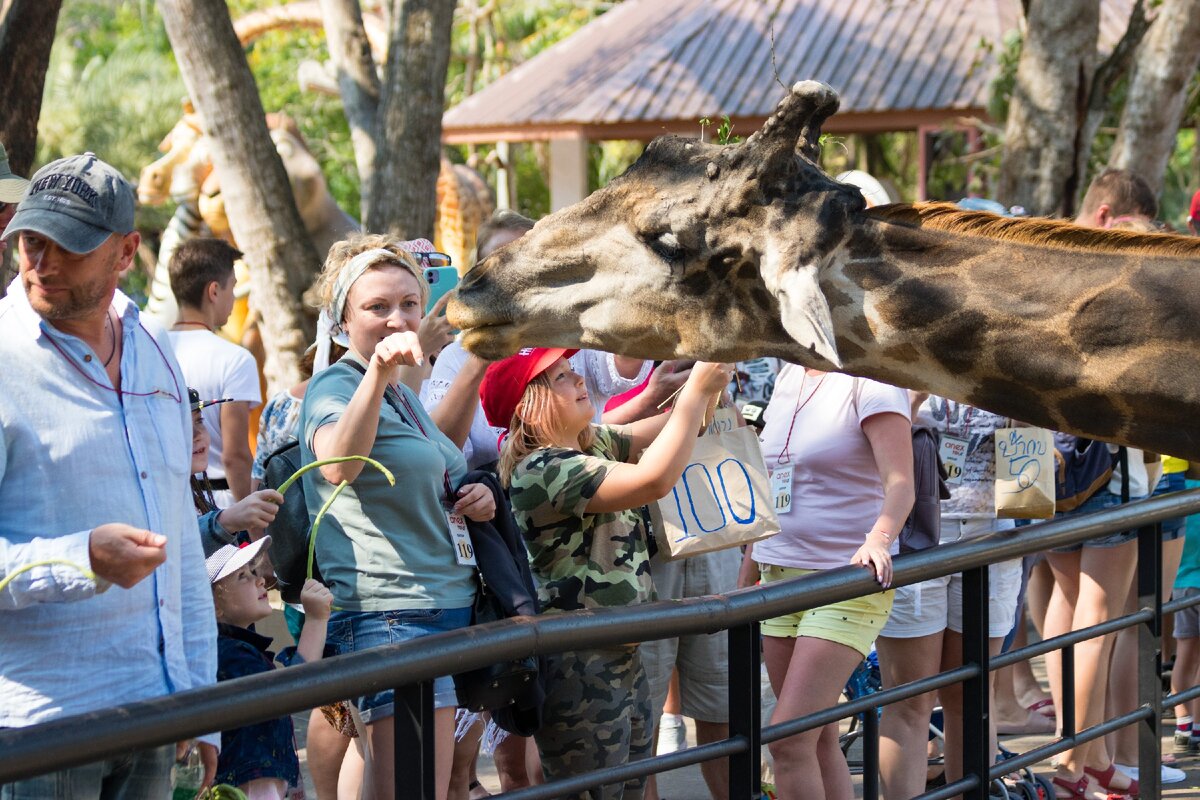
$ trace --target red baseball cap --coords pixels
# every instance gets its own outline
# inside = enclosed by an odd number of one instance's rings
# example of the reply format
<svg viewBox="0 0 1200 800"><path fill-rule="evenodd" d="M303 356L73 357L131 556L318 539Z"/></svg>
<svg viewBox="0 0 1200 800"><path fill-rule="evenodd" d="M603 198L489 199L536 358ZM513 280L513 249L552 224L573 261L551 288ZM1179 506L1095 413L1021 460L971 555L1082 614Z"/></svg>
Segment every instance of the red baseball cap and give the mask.
<svg viewBox="0 0 1200 800"><path fill-rule="evenodd" d="M561 358L569 358L577 353L578 349L548 348L524 348L514 355L492 364L487 369L480 387L480 397L487 421L492 427L509 429L516 408L529 384Z"/></svg>

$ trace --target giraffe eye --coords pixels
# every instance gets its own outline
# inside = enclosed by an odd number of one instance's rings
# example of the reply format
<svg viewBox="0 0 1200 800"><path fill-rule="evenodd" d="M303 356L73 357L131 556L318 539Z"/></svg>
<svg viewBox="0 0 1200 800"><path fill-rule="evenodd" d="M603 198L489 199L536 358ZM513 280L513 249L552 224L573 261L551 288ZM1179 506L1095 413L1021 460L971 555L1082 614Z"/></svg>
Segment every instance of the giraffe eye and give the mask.
<svg viewBox="0 0 1200 800"><path fill-rule="evenodd" d="M684 255L683 249L675 235L668 231L649 239L647 243L652 251L669 263L679 261Z"/></svg>

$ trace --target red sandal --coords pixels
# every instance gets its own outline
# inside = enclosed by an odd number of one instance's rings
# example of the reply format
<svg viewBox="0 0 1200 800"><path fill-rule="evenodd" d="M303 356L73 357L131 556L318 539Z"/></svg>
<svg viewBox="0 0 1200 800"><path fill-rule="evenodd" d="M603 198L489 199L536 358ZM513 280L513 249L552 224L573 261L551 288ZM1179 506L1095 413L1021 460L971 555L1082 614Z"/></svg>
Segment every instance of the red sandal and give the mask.
<svg viewBox="0 0 1200 800"><path fill-rule="evenodd" d="M1056 776L1052 777L1051 782L1056 789L1055 796L1056 800L1073 800L1077 798L1087 799L1089 782L1087 774L1073 782ZM1124 794L1115 794L1106 790L1105 800L1128 800L1128 796ZM1057 792L1058 788L1067 789L1071 794L1063 795Z"/></svg>
<svg viewBox="0 0 1200 800"><path fill-rule="evenodd" d="M1116 792L1136 799L1140 797L1138 780L1129 777L1130 782L1129 787L1122 789L1115 788L1110 786L1110 782L1114 776L1116 769L1115 763L1110 763L1109 767L1103 771L1085 766L1084 769L1085 773L1095 778L1101 787L1110 792Z"/></svg>

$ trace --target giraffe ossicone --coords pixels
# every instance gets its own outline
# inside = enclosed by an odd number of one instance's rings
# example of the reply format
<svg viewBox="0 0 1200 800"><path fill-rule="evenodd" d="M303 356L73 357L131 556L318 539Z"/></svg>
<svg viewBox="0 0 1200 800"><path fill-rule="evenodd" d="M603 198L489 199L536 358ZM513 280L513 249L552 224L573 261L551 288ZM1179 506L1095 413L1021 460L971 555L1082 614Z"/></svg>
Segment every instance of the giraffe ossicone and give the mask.
<svg viewBox="0 0 1200 800"><path fill-rule="evenodd" d="M623 175L581 202L542 219L528 235L496 252L465 277L448 312L469 350L496 359L525 346L591 347L644 358L696 358L731 361L764 355L868 377L961 400L1020 421L1200 461L1200 282L1192 277L1200 259L1200 245L1192 238L1085 229L1049 220L1011 220L940 204L895 205L868 209L858 188L834 181L818 167L821 124L838 108L836 91L809 80L795 84L763 127L740 144L723 146L675 136L658 137Z"/></svg>

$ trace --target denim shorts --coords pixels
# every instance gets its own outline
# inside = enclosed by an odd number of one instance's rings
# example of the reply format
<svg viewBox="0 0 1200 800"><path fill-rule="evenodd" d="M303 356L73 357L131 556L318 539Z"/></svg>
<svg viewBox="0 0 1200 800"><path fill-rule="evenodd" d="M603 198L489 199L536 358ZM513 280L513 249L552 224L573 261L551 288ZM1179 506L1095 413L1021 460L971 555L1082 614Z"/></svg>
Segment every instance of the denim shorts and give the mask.
<svg viewBox="0 0 1200 800"><path fill-rule="evenodd" d="M1152 496L1158 496L1184 490L1186 486L1185 473L1181 472L1164 473L1161 477ZM1161 521L1161 540L1165 542L1175 540L1183 537L1185 532L1186 517L1178 517Z"/></svg>
<svg viewBox="0 0 1200 800"><path fill-rule="evenodd" d="M452 609L405 609L377 612L358 612L344 611L334 612L329 619L327 631L327 643L339 655L365 650L375 647L413 640L424 636L467 627L471 621L471 607ZM357 698L354 701L365 724L394 715L394 694L392 689ZM454 708L457 704L453 680L450 676L441 676L434 681L434 708Z"/></svg>
<svg viewBox="0 0 1200 800"><path fill-rule="evenodd" d="M1065 553L1076 552L1084 548L1104 548L1117 547L1135 539L1137 535L1137 530L1128 530L1112 533L1074 545L1054 548L1052 552ZM1079 507L1071 511L1055 514L1055 518L1070 516L1077 516L1101 511L1121 504L1121 497L1105 488L1101 488ZM1144 498L1136 497L1130 499L1135 500Z"/></svg>

